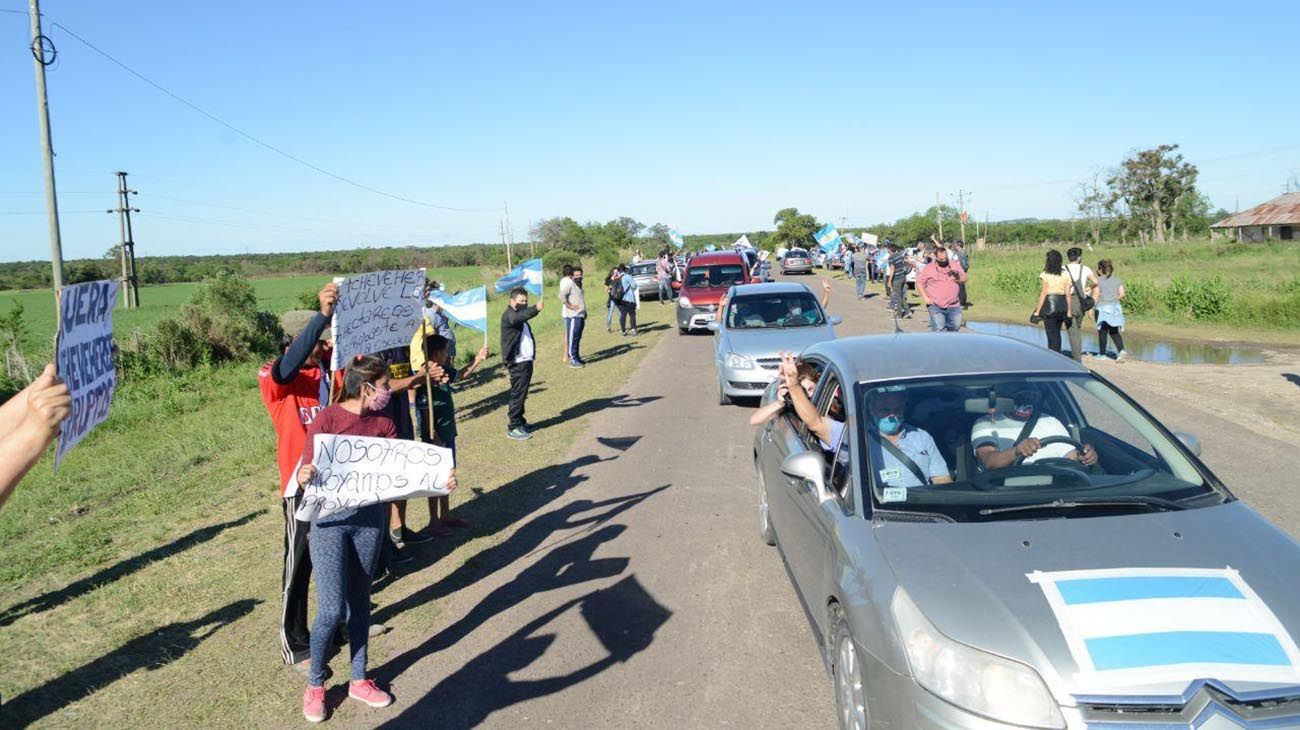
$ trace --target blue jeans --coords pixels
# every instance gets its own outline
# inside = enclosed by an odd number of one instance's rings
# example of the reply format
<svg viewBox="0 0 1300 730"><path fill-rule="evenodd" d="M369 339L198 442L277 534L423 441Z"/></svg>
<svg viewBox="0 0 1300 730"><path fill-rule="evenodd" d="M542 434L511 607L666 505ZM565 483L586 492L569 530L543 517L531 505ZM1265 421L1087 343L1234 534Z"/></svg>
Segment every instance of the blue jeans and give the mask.
<svg viewBox="0 0 1300 730"><path fill-rule="evenodd" d="M859 299L864 296L867 283L867 271L856 272L855 280L856 278L856 294Z"/></svg>
<svg viewBox="0 0 1300 730"><path fill-rule="evenodd" d="M960 304L947 307L940 307L931 303L928 307L930 318L930 330L936 332L940 331L957 332L961 328L963 311Z"/></svg>
<svg viewBox="0 0 1300 730"><path fill-rule="evenodd" d="M673 293L670 280L666 279L658 279L658 297L661 303L665 301L671 301L673 298Z"/></svg>
<svg viewBox="0 0 1300 730"><path fill-rule="evenodd" d="M612 323L614 314L616 307L615 301L611 299L607 303L607 331L612 330Z"/></svg>

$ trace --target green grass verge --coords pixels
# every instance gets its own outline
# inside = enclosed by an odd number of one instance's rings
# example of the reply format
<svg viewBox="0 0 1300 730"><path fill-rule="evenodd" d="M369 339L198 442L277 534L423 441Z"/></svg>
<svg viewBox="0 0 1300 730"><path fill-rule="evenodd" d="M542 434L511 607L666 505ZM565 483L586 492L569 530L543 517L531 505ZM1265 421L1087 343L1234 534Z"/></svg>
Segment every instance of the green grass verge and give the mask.
<svg viewBox="0 0 1300 730"><path fill-rule="evenodd" d="M37 466L0 512L0 656L0 690L4 725L162 727L277 727L298 723L302 680L279 663L277 637L282 520L277 496L273 433L255 385L256 363L242 363L124 384L107 421L70 453L56 476L47 459ZM561 328L552 285L548 286L545 313L535 321L540 357L528 406L529 421L546 426L528 443L504 439L507 381L494 354L483 371L457 392L461 488L452 501L475 525L466 539L421 547L413 570L377 594L381 619L395 630L370 646L373 667L426 639L436 624L442 590L431 590L437 581L502 539L501 532L552 497L554 483L572 470L563 458L593 413L609 405L644 354L673 323L666 320L673 310L650 303L641 309L649 326L636 340L605 333L594 315L583 344L593 364L579 371L561 365ZM268 310L324 278L266 280ZM423 505L411 505L411 526L421 528L427 515ZM490 304L494 353L501 298ZM355 710L345 704L336 715L345 723ZM477 343L472 333L463 335L462 351ZM471 562L459 576L474 574L480 564Z"/></svg>

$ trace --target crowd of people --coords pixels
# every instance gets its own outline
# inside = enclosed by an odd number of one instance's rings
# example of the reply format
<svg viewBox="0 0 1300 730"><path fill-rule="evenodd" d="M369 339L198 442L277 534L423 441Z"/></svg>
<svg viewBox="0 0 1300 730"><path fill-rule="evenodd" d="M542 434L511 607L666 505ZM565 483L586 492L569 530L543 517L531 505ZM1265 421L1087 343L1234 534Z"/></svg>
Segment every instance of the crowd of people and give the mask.
<svg viewBox="0 0 1300 730"><path fill-rule="evenodd" d="M1123 300L1125 293L1123 282L1116 274L1113 262L1107 258L1098 262L1099 275L1083 262L1083 249L1074 246L1066 251L1067 262L1063 262L1060 252L1054 249L1046 252L1043 271L1040 275L1040 290L1036 304L1030 316L1030 322L1043 325L1048 348L1056 352L1062 352L1061 329L1065 330L1070 346L1071 357L1078 362L1085 356L1082 333L1088 311L1094 311L1099 347L1096 357L1107 357L1111 340L1116 346L1116 360L1122 362L1126 357L1122 332L1124 328Z"/></svg>
<svg viewBox="0 0 1300 730"><path fill-rule="evenodd" d="M966 286L970 260L964 241L945 242L933 236L929 241L917 241L912 247L903 247L894 242L882 241L877 244L844 244L831 257L843 261L846 274L855 282L857 299L867 299L870 283L882 284L887 310L900 319L909 319L914 317L908 295L908 282L912 281L928 316L930 330L938 332L957 332L963 327L963 312L972 305L967 297Z"/></svg>

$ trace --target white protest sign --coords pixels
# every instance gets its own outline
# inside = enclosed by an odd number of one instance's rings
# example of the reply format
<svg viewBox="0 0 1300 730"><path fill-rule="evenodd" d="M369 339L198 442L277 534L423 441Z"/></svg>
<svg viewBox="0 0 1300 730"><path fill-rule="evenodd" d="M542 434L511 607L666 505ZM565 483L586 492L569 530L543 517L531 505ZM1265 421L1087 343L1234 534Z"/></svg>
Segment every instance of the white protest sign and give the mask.
<svg viewBox="0 0 1300 730"><path fill-rule="evenodd" d="M54 460L56 471L65 454L96 426L107 418L116 383L116 374L112 336L112 313L117 301L118 289L114 281L102 280L63 287L60 296L60 317L56 348L57 373L67 384L72 400L71 414L62 423Z"/></svg>
<svg viewBox="0 0 1300 730"><path fill-rule="evenodd" d="M332 321L334 344L332 367L338 369L358 354L372 354L396 347L407 347L420 327L423 310L424 269L371 272L336 280L339 286L339 295Z"/></svg>
<svg viewBox="0 0 1300 730"><path fill-rule="evenodd" d="M878 245L879 239L877 234L869 233L860 233L862 242L869 245Z"/></svg>
<svg viewBox="0 0 1300 730"><path fill-rule="evenodd" d="M312 464L317 468L313 480L306 485L296 517L300 521L315 521L341 511L379 503L419 497L442 496L449 494L447 483L454 465L452 450L416 441L349 435L317 434L314 439Z"/></svg>

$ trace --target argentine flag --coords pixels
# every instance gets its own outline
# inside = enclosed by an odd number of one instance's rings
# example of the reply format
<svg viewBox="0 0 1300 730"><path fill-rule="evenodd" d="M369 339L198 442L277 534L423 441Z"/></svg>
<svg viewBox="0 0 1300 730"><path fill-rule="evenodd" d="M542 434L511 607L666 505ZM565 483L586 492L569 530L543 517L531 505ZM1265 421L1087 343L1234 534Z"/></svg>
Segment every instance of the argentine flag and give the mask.
<svg viewBox="0 0 1300 730"><path fill-rule="evenodd" d="M702 249L707 252L712 252L717 250L717 246L713 244L708 244Z"/></svg>
<svg viewBox="0 0 1300 730"><path fill-rule="evenodd" d="M497 293L506 292L515 287L522 286L531 293L538 295L542 295L542 259L534 258L521 263L504 276L497 280L494 288Z"/></svg>
<svg viewBox="0 0 1300 730"><path fill-rule="evenodd" d="M1300 650L1281 622L1235 569L1130 568L1029 573L1026 577L1041 588L1052 609L1080 672L1076 678L1081 691L1092 694L1123 693L1125 688L1156 683L1187 685L1204 678L1226 682L1258 682L1300 685Z"/></svg>
<svg viewBox="0 0 1300 730"><path fill-rule="evenodd" d="M816 241L822 251L828 254L834 253L838 250L841 241L839 232L833 224L828 223L822 228L813 234Z"/></svg>
<svg viewBox="0 0 1300 730"><path fill-rule="evenodd" d="M436 290L430 294L430 299L437 303L446 315L463 326L487 334L487 297L486 286L480 286L452 296L440 290Z"/></svg>
<svg viewBox="0 0 1300 730"><path fill-rule="evenodd" d="M669 228L669 239L676 247L680 248L684 247L684 237L674 228Z"/></svg>

